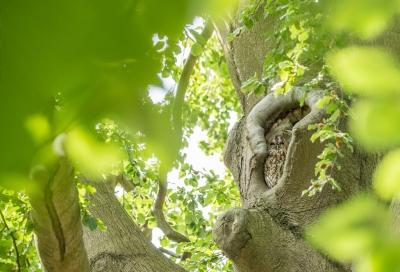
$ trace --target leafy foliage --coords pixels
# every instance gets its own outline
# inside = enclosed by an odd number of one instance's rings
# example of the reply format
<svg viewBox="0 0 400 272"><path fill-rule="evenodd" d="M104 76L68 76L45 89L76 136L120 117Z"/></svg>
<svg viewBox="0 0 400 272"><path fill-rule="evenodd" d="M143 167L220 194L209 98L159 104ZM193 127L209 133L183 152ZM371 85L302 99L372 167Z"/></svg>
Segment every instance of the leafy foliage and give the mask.
<svg viewBox="0 0 400 272"><path fill-rule="evenodd" d="M220 177L213 172L209 173L197 170L183 161L186 155L182 153L180 159L174 164L180 168L179 178L184 181L181 187L176 185L174 189L168 189L165 203L167 220L174 229L190 237L190 243L177 244L165 237L160 237L160 245L174 250L178 256L185 251L192 251L192 257L180 264L191 271L195 268L201 271L220 271L231 266L227 261L215 263L217 259L223 257L212 239L211 228L217 216L221 211L230 207L240 205L238 192L235 184L230 175ZM237 115L241 112L237 101L234 97L234 88L229 80L227 66L217 39L213 37L205 47L192 75L186 94L183 112L182 124L184 131L183 148L188 146L188 138L193 134L195 126L199 126L207 132L207 141L199 142L199 147L209 154L222 151L230 122L231 114ZM104 177L108 180L114 176L123 178L124 193L118 198L131 217L138 225L145 226L151 229L157 226L151 210L157 193L158 181L158 169L160 160L150 155L147 149L148 139L141 133L133 134L121 128L121 125L109 119L105 120L97 125L97 130L104 141L117 143L125 153L125 158L118 162L114 163L111 177ZM189 28L177 44L181 50L175 50L173 57L175 63L163 69L169 69L167 75L171 75L173 79L178 80L181 73L181 67L176 64L177 54L185 52L199 40L194 29ZM164 102L152 106L159 112L169 112L172 102L172 97L167 93Z"/></svg>
<svg viewBox="0 0 400 272"><path fill-rule="evenodd" d="M30 210L31 208L26 195L20 192L16 192L0 188L0 271L42 271L41 268L33 239L33 225L29 217Z"/></svg>
<svg viewBox="0 0 400 272"><path fill-rule="evenodd" d="M322 123L310 125L309 124L308 129L318 129L312 136L311 139L312 142L320 138L320 142L329 141L325 146L324 151L317 157L321 160L316 164L315 173L317 179L311 181L311 185L308 189L303 191L302 195L307 194L312 197L316 192L321 191L326 183L331 184L333 189L341 190L341 188L337 181L332 176L332 171L335 167L340 170L341 168L338 158L344 156L341 149L345 144L353 152L352 139L348 133L341 132L339 128L340 123L340 119L344 118L348 116L349 106L346 100L342 97L338 96L335 90L332 91L319 100L316 106L318 108L326 108L326 112L331 116L327 119L324 119Z"/></svg>
<svg viewBox="0 0 400 272"><path fill-rule="evenodd" d="M302 83L304 92L310 92L312 89L328 87L323 77L327 75L327 71L320 61L324 59L326 53L332 48L343 47L346 42L346 38L342 35L334 33L328 32L323 28L323 21L327 16L321 9L321 5L311 0L304 1L284 0L269 1L262 0L258 0L249 5L244 8L240 16L240 22L247 27L241 26L232 33L228 39L228 41L232 40L247 28L251 28L259 19L257 12L258 8L262 6L264 10L263 14L264 18L268 16L279 16L280 23L275 32L264 33L265 39L273 39L277 45L272 51L267 54L261 79L256 75L244 82L242 88L243 92L253 91L257 95L261 95L265 89L270 89L274 90L276 95L287 93L296 83L296 81L304 75L308 69L314 69L316 64L320 72L317 77Z"/></svg>
<svg viewBox="0 0 400 272"><path fill-rule="evenodd" d="M371 194L365 194L354 197L349 201L329 211L313 226L308 230L309 240L312 244L337 260L353 262L356 269L360 271L397 271L400 266L397 256L400 251L400 241L395 229L394 212L382 201L397 201L399 185L398 165L399 153L397 149L388 153L379 166L376 172L373 185L380 198ZM395 148L399 146L398 122L399 110L397 105L399 98L397 83L398 79L398 66L392 62L394 58L383 51L366 47L350 47L332 52L327 61L334 76L342 83L345 91L351 94L358 94L362 96L349 111L352 119L350 127L356 140L362 144L365 149L376 152ZM389 1L387 6L383 7L375 1L368 1L362 3L356 1L339 1L334 7L332 17L325 24L337 30L346 29L354 31L362 37L372 38L384 30L393 11L394 6L399 13L398 1ZM337 9L346 6L346 10ZM340 23L334 19L341 18Z"/></svg>
<svg viewBox="0 0 400 272"><path fill-rule="evenodd" d="M2 89L8 91L2 93L2 101L8 101L6 106L2 107L0 112L4 125L9 128L0 134L0 140L3 144L0 165L1 185L13 189L25 189L30 183L26 175L31 165L50 163L54 156L51 143L59 134L67 133L66 143L73 159L89 166L97 165L86 158L82 157L82 152L71 152L88 143L88 151L99 147L88 136L94 124L105 118L111 116L126 125L132 131L139 130L149 138L148 147L157 152L160 157L169 152L170 145L154 144L163 140L148 124L169 125L158 113L151 110L151 104L141 102L147 98L147 88L150 84L160 86L161 82L156 74L169 72L165 66L174 63L172 50L179 50L176 44L180 37L184 26L203 13L218 14L227 2L223 1L180 1L173 6L159 0L147 1L132 1L126 0L115 2L90 0L85 2L75 1L60 3L45 1L39 4L28 3L22 6L9 1L2 7L7 16L3 16L2 20L7 27L4 38L8 43L16 45L4 55L2 62L6 68L3 72ZM169 37L165 51L159 52L162 44L153 45L153 37L156 33L160 38ZM54 96L63 96L63 110L54 110ZM106 149L101 158L106 159L112 151ZM16 16L24 19L17 21L13 20ZM25 156L19 155L22 149ZM169 57L163 58L166 53Z"/></svg>
<svg viewBox="0 0 400 272"><path fill-rule="evenodd" d="M324 11L320 4L314 1L306 1L284 0L271 1L259 0L247 5L243 10L240 16L240 22L250 29L259 19L257 15L257 9L263 5L263 16L279 16L281 22L274 33L264 33L266 38L275 40L277 46L267 54L261 80L257 73L242 84L242 92L252 92L256 95L264 94L266 88L274 91L275 95L286 94L300 79L304 96L299 102L302 107L308 93L321 88L325 90L325 96L317 103L317 108L325 108L330 117L326 119L321 123L309 126L309 129L318 129L311 138L312 143L318 138L322 142L328 141L322 154L317 157L321 160L316 164L315 173L318 179L313 179L309 188L303 191L302 195L307 194L311 196L321 191L326 183L331 184L334 189L340 189L339 183L332 177L331 172L335 166L340 169L337 158L343 156L341 149L344 144L352 150L352 139L349 134L341 131L339 127L340 119L349 115L349 107L347 101L353 100L352 96L334 90L341 90L336 81L331 78L328 66L324 64L325 56L330 52L346 45L347 39L343 34L326 31L325 21L332 15ZM232 40L246 29L242 25L229 36L227 40ZM309 78L308 71L318 74L313 78Z"/></svg>

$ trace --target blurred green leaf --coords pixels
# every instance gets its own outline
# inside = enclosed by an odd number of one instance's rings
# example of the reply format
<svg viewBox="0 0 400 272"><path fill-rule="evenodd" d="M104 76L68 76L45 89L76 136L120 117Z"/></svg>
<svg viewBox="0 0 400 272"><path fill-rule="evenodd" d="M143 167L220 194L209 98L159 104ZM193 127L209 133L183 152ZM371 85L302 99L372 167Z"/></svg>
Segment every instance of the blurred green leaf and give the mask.
<svg viewBox="0 0 400 272"><path fill-rule="evenodd" d="M80 164L82 168L90 174L95 176L101 173L106 172L111 172L110 168L112 164L122 159L122 154L118 151L117 147L97 140L91 134L80 128L77 128L68 133L65 145L67 152L71 159L76 160Z"/></svg>
<svg viewBox="0 0 400 272"><path fill-rule="evenodd" d="M400 150L395 150L386 155L378 167L375 173L374 182L374 189L383 199L390 200L395 196L400 197L399 191L400 189Z"/></svg>
<svg viewBox="0 0 400 272"><path fill-rule="evenodd" d="M138 214L138 219L137 219L139 224L143 224L141 225L145 224L146 220L145 216L141 213Z"/></svg>
<svg viewBox="0 0 400 272"><path fill-rule="evenodd" d="M400 144L400 108L396 97L388 97L387 99L361 100L356 102L350 112L351 119L350 124L351 134L362 144L364 148L369 150L388 149Z"/></svg>
<svg viewBox="0 0 400 272"><path fill-rule="evenodd" d="M316 105L316 107L320 109L324 107L331 101L332 97L330 96L324 96L323 98L319 99L319 100Z"/></svg>
<svg viewBox="0 0 400 272"><path fill-rule="evenodd" d="M340 30L349 30L355 32L362 38L373 38L385 29L393 15L393 11L398 7L398 1L394 0L387 0L383 2L380 0L339 0L332 2L326 9L327 11L331 11L329 16L326 22L326 26L337 31Z"/></svg>
<svg viewBox="0 0 400 272"><path fill-rule="evenodd" d="M189 31L194 37L196 42L203 46L206 44L206 41L204 37L200 34L194 30L192 29L189 30Z"/></svg>
<svg viewBox="0 0 400 272"><path fill-rule="evenodd" d="M298 35L298 39L301 43L302 42L308 39L309 37L309 35L307 31L306 31L302 32L302 33Z"/></svg>
<svg viewBox="0 0 400 272"><path fill-rule="evenodd" d="M26 120L25 125L26 128L30 133L35 142L39 144L43 142L49 138L51 130L51 127L45 115L37 114L36 115L28 116Z"/></svg>
<svg viewBox="0 0 400 272"><path fill-rule="evenodd" d="M191 53L194 56L198 56L203 52L203 48L201 44L197 43L196 43L192 46Z"/></svg>
<svg viewBox="0 0 400 272"><path fill-rule="evenodd" d="M347 48L331 54L327 56L327 62L334 76L343 84L345 89L357 93L366 93L376 95L380 95L398 93L400 92L400 71L393 61L394 58L387 53L374 48L362 47L349 47Z"/></svg>
<svg viewBox="0 0 400 272"><path fill-rule="evenodd" d="M355 259L361 255L365 255L372 251L375 247L380 238L383 225L387 222L387 213L386 208L378 203L377 200L367 195L360 195L328 211L312 226L307 231L307 239L312 244L337 260L342 261L349 261Z"/></svg>

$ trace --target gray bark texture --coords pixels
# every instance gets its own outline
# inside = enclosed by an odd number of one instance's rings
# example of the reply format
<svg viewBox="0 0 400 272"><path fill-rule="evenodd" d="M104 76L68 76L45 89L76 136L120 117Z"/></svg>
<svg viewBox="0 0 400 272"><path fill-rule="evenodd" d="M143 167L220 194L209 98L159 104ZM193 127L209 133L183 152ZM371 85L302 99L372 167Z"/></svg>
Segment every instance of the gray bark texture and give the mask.
<svg viewBox="0 0 400 272"><path fill-rule="evenodd" d="M73 164L66 159L62 159L50 167L37 167L33 172L32 177L36 182L38 188L30 196L30 202L32 206L31 220L33 221L36 245L44 271L66 271L70 272L101 271L135 271L139 272L152 271L185 271L180 267L171 261L160 252L134 223L118 201L108 183L104 182L96 182L86 176L80 176L81 182L91 184L98 192L89 196L89 200L94 204L89 210L93 216L102 220L107 228L106 232L99 230L92 231L82 226Z"/></svg>
<svg viewBox="0 0 400 272"><path fill-rule="evenodd" d="M84 231L84 241L90 264L91 271L135 271L139 272L154 271L186 271L167 258L157 249L132 220L116 198L111 188L107 183L101 182L95 182L91 179L85 176L80 177L81 182L90 184L96 188L96 193L89 196L89 200L93 202L94 206L89 209L92 215L102 220L107 228L105 232L98 229L91 231L85 227Z"/></svg>
<svg viewBox="0 0 400 272"><path fill-rule="evenodd" d="M38 188L29 196L32 209L31 220L33 221L36 245L39 256L45 271L71 271L82 272L89 271L89 264L82 237L82 228L76 184L74 180L74 169L72 163L65 159L61 159L59 162L55 162L51 167L46 167L42 166L35 169L32 177L36 182Z"/></svg>
<svg viewBox="0 0 400 272"><path fill-rule="evenodd" d="M232 80L245 115L231 130L225 147L224 160L226 166L230 169L239 187L243 208L232 208L219 216L213 230L214 239L226 256L232 260L236 272L273 271L351 271L351 265L338 263L311 248L304 239L304 229L314 223L325 210L348 199L359 192L370 190L374 170L381 159L381 154L367 153L356 144L353 153L343 147L344 158L340 158L341 170L334 169L333 176L341 185L342 191L335 191L326 185L322 192L313 197L301 196L302 191L309 187L311 179L315 178L314 171L315 165L324 147L324 143L309 141L313 131L307 131L308 124L320 123L325 116L324 110L317 110L315 104L322 95L321 90L310 93L305 103L309 108L309 113L296 120L287 120L285 129L289 128L292 134L287 152L283 173L276 186L269 190L264 180L263 166L267 153L265 135L273 135L277 119L292 112L298 111L301 92L295 86L287 96L281 95L275 97L269 89L263 96L245 95L241 92L241 85L256 73L261 76L265 56L275 45L273 38L263 38L262 33L275 32L279 23L279 18L270 16L255 23L252 29L242 33L231 42L227 42L228 35L239 26L237 22L240 9L236 10L232 9L225 17L215 22L218 36L225 52ZM397 21L389 30L367 45L388 47L392 54L400 56L398 26ZM347 131L347 120L342 119L340 125L341 131ZM311 69L306 76L315 77L315 72ZM261 7L258 18L264 18ZM398 205L393 204L393 210L398 209ZM354 41L356 45L362 41Z"/></svg>

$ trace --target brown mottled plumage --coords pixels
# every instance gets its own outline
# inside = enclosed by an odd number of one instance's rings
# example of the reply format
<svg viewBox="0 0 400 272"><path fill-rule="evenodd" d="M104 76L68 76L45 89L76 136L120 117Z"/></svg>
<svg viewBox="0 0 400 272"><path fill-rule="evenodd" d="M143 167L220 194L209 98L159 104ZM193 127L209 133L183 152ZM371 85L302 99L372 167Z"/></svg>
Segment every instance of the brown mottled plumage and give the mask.
<svg viewBox="0 0 400 272"><path fill-rule="evenodd" d="M267 157L265 161L264 168L264 178L267 185L270 188L274 187L283 173L284 163L285 163L287 146L286 140L283 136L279 135L275 135L267 139Z"/></svg>

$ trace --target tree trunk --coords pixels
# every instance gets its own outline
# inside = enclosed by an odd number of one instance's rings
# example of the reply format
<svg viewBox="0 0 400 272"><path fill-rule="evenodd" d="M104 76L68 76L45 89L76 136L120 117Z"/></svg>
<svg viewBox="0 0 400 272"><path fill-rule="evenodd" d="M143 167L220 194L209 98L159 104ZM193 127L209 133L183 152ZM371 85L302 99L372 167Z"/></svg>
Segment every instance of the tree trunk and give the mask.
<svg viewBox="0 0 400 272"><path fill-rule="evenodd" d="M76 184L74 178L74 170L72 164L67 159L62 159L52 167L35 169L33 176L39 189L29 196L32 207L32 219L34 226L35 238L40 259L45 271L136 271L140 272L149 271L185 271L163 255L144 235L134 223L118 201L107 183L94 181L85 176L80 177L81 182L88 183L95 187L97 192L87 198L95 205L88 208L93 216L102 220L107 228L106 233L99 230L91 231L87 228L82 228Z"/></svg>
<svg viewBox="0 0 400 272"><path fill-rule="evenodd" d="M243 207L230 209L219 216L213 230L214 239L233 264L236 272L257 271L351 271L350 265L338 263L311 248L304 239L303 230L315 221L326 209L347 199L358 192L370 189L374 170L381 158L380 154L365 153L357 144L352 152L343 147L344 157L339 159L342 170L334 169L333 176L341 185L342 191L335 191L326 185L322 192L313 197L301 196L302 192L310 186L311 179L315 178L314 170L318 155L323 151L323 143L309 141L313 131L307 131L308 124L320 123L325 116L324 110L317 110L315 104L321 96L321 91L310 93L305 103L310 108L310 112L300 108L299 99L302 94L295 86L288 95L275 97L269 89L263 96L245 95L241 92L241 85L256 73L261 76L265 57L276 44L273 38L264 39L262 33L275 32L279 23L279 18L270 16L255 23L251 30L246 30L231 42L227 42L228 35L238 27L238 11L232 11L226 17L216 22L217 34L225 52L231 77L244 112L244 116L231 130L226 144L224 158L225 165L230 169L239 187ZM291 136L284 165L283 175L271 190L264 181L264 164L267 154L265 135L274 134L275 130L290 130ZM369 45L393 45L390 50L399 56L397 40L400 36L390 30ZM343 119L340 125L341 131L347 131L347 120ZM287 124L279 129L273 126L278 121ZM294 112L302 113L299 119L293 118ZM315 71L311 70L309 76L315 77ZM259 18L264 18L260 7Z"/></svg>

